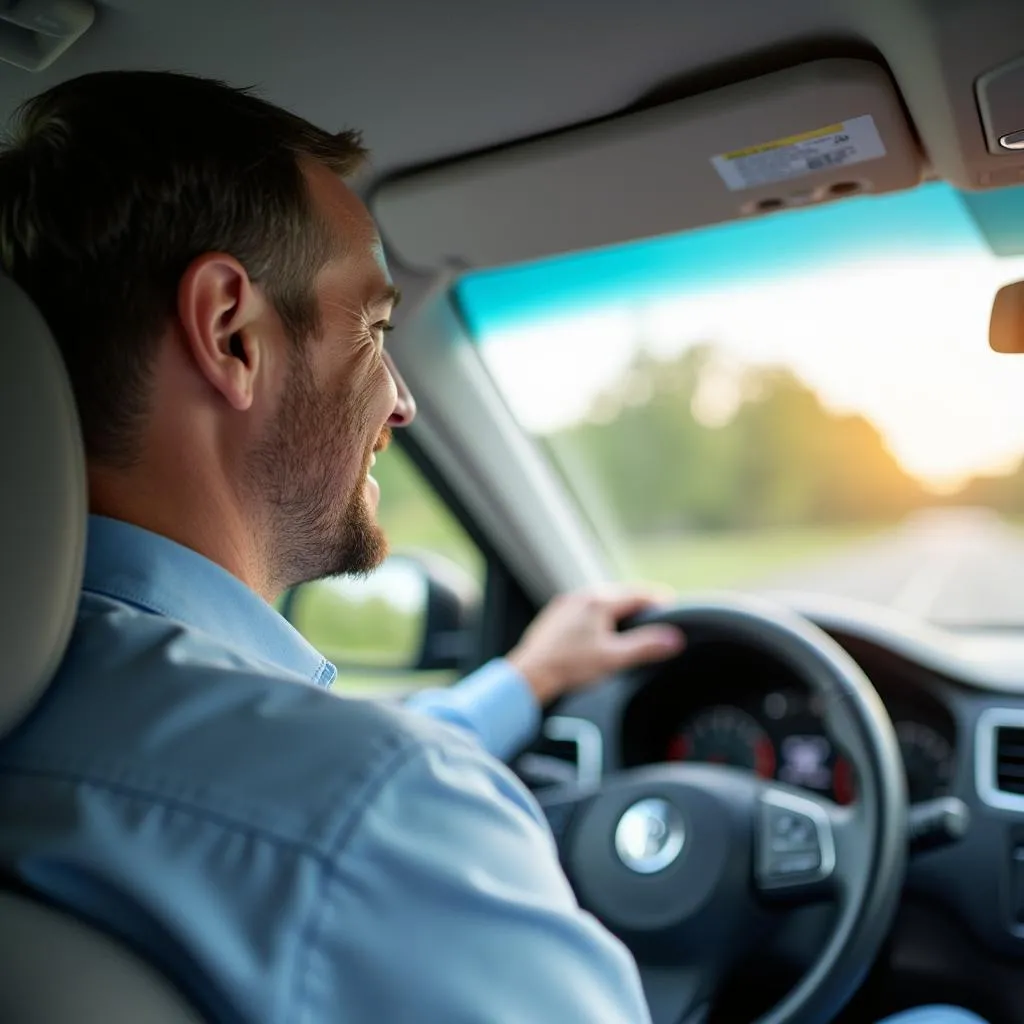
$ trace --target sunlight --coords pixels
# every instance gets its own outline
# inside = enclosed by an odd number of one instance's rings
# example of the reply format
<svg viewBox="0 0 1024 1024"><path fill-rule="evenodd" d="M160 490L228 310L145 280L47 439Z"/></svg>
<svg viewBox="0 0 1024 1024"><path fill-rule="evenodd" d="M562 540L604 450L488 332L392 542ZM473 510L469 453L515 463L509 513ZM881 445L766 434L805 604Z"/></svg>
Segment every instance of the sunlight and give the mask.
<svg viewBox="0 0 1024 1024"><path fill-rule="evenodd" d="M934 255L857 260L815 271L692 294L679 294L601 308L489 332L482 353L519 419L533 432L546 433L582 419L595 397L613 382L641 347L665 357L702 342L713 342L744 365L783 364L797 373L834 412L858 412L874 422L905 469L937 490L952 490L973 473L1007 471L1024 453L1024 358L997 355L987 348L987 323L992 299L999 285L1024 276L1024 260L1000 260L974 248Z"/></svg>

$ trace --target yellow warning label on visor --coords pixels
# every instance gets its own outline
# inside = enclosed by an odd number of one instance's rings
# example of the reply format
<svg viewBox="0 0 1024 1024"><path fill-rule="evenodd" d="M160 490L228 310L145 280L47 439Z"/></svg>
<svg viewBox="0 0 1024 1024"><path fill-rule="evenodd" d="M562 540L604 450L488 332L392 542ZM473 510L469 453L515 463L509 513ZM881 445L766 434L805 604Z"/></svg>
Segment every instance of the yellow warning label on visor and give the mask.
<svg viewBox="0 0 1024 1024"><path fill-rule="evenodd" d="M872 115L863 115L845 121L711 157L711 163L727 188L735 191L771 185L824 171L832 171L884 157L887 151Z"/></svg>
<svg viewBox="0 0 1024 1024"><path fill-rule="evenodd" d="M839 134L843 129L843 123L837 123L832 125L812 131L790 136L755 146L733 151L722 155L722 159L731 160L789 146L828 135Z"/></svg>

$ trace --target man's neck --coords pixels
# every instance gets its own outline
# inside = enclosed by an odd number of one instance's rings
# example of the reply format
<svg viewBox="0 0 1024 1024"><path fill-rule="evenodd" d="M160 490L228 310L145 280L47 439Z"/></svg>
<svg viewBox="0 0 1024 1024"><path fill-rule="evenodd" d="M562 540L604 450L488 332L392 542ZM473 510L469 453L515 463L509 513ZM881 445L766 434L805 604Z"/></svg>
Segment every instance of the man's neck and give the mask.
<svg viewBox="0 0 1024 1024"><path fill-rule="evenodd" d="M201 554L226 569L266 600L271 601L276 595L257 542L260 530L241 513L239 503L231 499L224 489L190 474L184 479L139 469L124 471L89 465L89 506L92 513L124 521L166 537Z"/></svg>

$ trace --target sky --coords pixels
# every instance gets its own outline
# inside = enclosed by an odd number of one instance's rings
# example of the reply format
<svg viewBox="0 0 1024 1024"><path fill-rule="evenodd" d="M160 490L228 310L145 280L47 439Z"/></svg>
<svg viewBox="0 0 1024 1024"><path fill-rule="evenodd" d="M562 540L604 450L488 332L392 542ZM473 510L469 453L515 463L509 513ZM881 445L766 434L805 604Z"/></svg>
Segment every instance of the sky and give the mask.
<svg viewBox="0 0 1024 1024"><path fill-rule="evenodd" d="M484 360L519 418L529 430L542 434L578 420L642 348L669 357L694 344L712 342L729 354L726 366L781 364L793 369L833 411L862 413L877 426L904 468L937 490L952 490L974 473L1007 471L1024 455L1024 356L997 355L988 348L987 331L992 298L1003 283L1024 278L1024 259L993 257L951 189L941 184L907 193L782 216L649 243L620 250L481 275L461 296L467 321L481 345ZM728 379L718 389L719 403L728 404Z"/></svg>

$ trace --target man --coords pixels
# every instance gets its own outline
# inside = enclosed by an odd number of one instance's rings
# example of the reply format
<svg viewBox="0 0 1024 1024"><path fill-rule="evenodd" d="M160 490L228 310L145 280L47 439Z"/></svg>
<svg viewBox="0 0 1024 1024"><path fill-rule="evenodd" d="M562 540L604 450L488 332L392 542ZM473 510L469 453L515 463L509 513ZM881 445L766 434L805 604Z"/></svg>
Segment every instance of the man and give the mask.
<svg viewBox="0 0 1024 1024"><path fill-rule="evenodd" d="M179 983L212 1020L638 1022L648 1018L635 966L623 947L577 907L536 803L497 758L513 753L537 726L540 704L604 674L678 652L682 637L664 626L617 634L616 620L649 604L648 595L616 589L561 598L547 609L512 652L450 690L421 697L418 712L340 699L325 691L335 672L267 603L286 588L329 574L368 572L384 558L385 541L375 520L374 452L415 415L414 403L382 348L395 298L374 224L344 180L364 156L356 135L329 135L282 110L215 82L159 73L94 74L57 87L27 104L12 145L0 156L0 263L38 303L61 347L79 407L88 460L91 516L85 585L75 635L48 698L0 751L0 856L30 886L121 937Z"/></svg>

